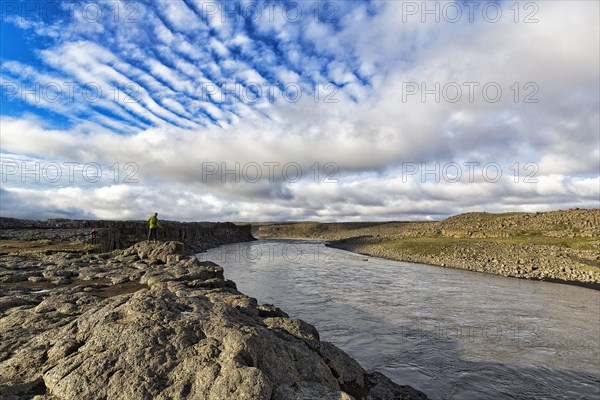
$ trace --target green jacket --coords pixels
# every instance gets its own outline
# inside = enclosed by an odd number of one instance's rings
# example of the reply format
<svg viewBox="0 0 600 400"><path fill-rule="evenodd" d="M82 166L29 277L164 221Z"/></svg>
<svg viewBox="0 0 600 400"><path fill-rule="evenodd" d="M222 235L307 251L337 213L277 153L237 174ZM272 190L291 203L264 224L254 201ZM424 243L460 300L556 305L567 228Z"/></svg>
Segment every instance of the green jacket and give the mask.
<svg viewBox="0 0 600 400"><path fill-rule="evenodd" d="M151 216L148 220L150 229L155 229L161 227L158 218L155 216Z"/></svg>

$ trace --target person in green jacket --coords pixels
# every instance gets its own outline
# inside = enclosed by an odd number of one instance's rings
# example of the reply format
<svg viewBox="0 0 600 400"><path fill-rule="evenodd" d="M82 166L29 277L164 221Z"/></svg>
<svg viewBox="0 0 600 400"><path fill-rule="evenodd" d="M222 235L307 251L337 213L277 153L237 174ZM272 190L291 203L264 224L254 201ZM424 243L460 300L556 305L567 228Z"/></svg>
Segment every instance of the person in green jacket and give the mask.
<svg viewBox="0 0 600 400"><path fill-rule="evenodd" d="M148 220L149 224L149 228L148 241L148 243L152 237L156 242L157 238L157 229L161 227L160 223L157 217L158 214L155 212L153 216L151 216Z"/></svg>

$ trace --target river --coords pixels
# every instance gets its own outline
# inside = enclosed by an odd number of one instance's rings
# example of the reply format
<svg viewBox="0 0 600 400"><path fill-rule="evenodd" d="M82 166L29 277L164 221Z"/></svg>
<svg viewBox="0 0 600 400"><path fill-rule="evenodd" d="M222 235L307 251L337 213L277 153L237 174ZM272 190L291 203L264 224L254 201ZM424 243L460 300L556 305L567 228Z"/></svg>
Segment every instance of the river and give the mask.
<svg viewBox="0 0 600 400"><path fill-rule="evenodd" d="M600 291L553 283L523 280L454 269L380 259L326 247L322 241L260 240L255 242L226 245L198 255L200 259L213 261L225 268L225 277L236 282L239 290L263 303L275 304L293 317L300 318L318 328L322 340L332 342L356 359L366 369L380 371L399 384L407 384L425 392L431 399L600 399Z"/></svg>

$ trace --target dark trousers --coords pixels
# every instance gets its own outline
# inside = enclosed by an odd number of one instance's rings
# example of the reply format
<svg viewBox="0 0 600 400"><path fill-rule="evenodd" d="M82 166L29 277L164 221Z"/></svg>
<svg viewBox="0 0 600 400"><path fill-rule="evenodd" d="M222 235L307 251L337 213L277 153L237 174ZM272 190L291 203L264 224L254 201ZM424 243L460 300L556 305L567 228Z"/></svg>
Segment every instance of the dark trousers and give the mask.
<svg viewBox="0 0 600 400"><path fill-rule="evenodd" d="M148 242L152 237L155 240L157 240L157 229L155 228L150 228L148 238Z"/></svg>

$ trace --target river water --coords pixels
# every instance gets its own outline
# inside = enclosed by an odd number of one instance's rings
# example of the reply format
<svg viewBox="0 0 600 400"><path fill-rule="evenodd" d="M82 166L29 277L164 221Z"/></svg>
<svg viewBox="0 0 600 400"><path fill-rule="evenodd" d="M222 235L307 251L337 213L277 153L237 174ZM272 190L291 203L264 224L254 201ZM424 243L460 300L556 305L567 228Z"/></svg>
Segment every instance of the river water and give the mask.
<svg viewBox="0 0 600 400"><path fill-rule="evenodd" d="M424 392L433 399L599 399L600 393L600 291L559 284L515 279L439 267L386 260L325 247L322 241L260 240L223 246L198 255L203 260L211 260L224 267L226 278L234 280L239 290L263 303L271 303L281 308L293 317L300 318L317 327L322 340L332 342L355 358L367 371L378 370L400 384L408 384Z"/></svg>

